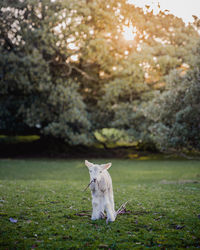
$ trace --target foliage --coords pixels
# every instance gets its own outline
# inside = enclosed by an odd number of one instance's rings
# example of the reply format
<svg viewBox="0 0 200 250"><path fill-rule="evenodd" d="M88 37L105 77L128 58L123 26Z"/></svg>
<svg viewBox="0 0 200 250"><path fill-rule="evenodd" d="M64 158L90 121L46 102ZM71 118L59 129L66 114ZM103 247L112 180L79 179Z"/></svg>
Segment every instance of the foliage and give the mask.
<svg viewBox="0 0 200 250"><path fill-rule="evenodd" d="M118 216L115 222L107 225L105 220L92 222L90 218L91 212L91 195L89 191L82 193L89 180L89 173L81 161L9 160L1 160L0 165L0 233L0 242L1 248L17 249L32 248L46 249L77 248L81 249L90 248L130 249L134 247L139 248L167 248L171 249L184 248L198 248L200 240L199 198L199 178L200 170L198 161L144 161L116 160L112 161L113 165L109 171L112 175L116 207L120 206L122 202L129 200L127 207L129 213ZM100 164L106 161L101 159Z"/></svg>
<svg viewBox="0 0 200 250"><path fill-rule="evenodd" d="M57 52L56 40L57 36L55 35L53 30L58 23L59 17L55 17L55 11L62 11L60 4L54 4L49 1L24 1L8 2L2 1L1 6L2 18L11 22L2 21L2 26L1 49L2 55L0 59L1 63L1 80L0 84L1 92L1 130L9 133L10 124L15 126L15 133L19 133L22 127L30 133L30 127L37 133L65 139L68 143L77 144L89 144L90 140L88 133L90 129L90 122L87 117L86 107L78 90L78 83L74 80L63 75L66 70L60 71L59 68L62 64L57 57L61 53L59 48ZM13 7L8 9L7 6ZM54 64L58 59L58 63ZM14 30L13 26L16 26Z"/></svg>
<svg viewBox="0 0 200 250"><path fill-rule="evenodd" d="M200 150L200 136L199 132L200 126L200 100L199 102L200 90L200 42L198 46L195 50L196 59L194 57L195 63L195 67L187 72L184 76L180 76L180 72L176 70L171 73L167 78L167 91L161 94L158 98L154 99L147 109L146 111L147 115L151 121L151 125L149 128L153 136L153 139L157 145L161 150L167 150L170 148L181 150L184 148L192 150L196 149Z"/></svg>
<svg viewBox="0 0 200 250"><path fill-rule="evenodd" d="M94 135L98 142L100 142L105 148L110 147L129 146L137 146L138 144L138 143L133 137L131 138L126 131L112 128L105 128L101 130L99 130L94 132Z"/></svg>
<svg viewBox="0 0 200 250"><path fill-rule="evenodd" d="M152 142L148 127L149 121L144 111L151 101L163 92L169 93L167 79L171 77L173 70L183 68L184 65L192 69L196 67L193 58L195 54L194 49L199 38L197 30L198 20L191 24L187 25L180 19L165 11L161 11L155 15L148 7L144 10L128 3L124 0L117 1L83 0L76 1L26 0L9 1L3 0L0 4L0 65L0 132L4 134L36 134L59 138L72 145L82 144L89 145L94 144L97 138L94 133L102 129L115 129L126 132L130 137L129 141L140 140L144 143ZM129 29L132 26L134 40L127 41L123 34L125 29Z"/></svg>

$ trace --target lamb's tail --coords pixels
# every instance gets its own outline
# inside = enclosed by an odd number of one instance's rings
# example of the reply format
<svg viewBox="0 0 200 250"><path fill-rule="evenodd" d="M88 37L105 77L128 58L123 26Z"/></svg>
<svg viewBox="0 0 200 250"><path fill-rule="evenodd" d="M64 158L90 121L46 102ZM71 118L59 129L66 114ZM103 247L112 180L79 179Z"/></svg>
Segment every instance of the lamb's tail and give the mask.
<svg viewBox="0 0 200 250"><path fill-rule="evenodd" d="M123 203L115 213L115 218L116 218L118 214L122 214L125 213L126 208L126 204L129 202L127 201L124 203Z"/></svg>

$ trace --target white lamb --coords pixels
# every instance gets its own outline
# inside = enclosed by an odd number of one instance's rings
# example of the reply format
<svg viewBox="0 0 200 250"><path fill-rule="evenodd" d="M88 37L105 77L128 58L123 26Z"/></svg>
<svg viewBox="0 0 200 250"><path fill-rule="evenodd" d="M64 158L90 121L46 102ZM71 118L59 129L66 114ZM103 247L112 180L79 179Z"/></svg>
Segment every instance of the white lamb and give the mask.
<svg viewBox="0 0 200 250"><path fill-rule="evenodd" d="M110 175L107 170L111 167L112 164L110 163L99 165L91 163L86 160L85 163L89 170L90 178L90 183L89 185L91 190L92 198L92 206L93 208L91 220L95 220L103 218L104 218L104 211L106 211L107 217L107 222L109 221L114 222L117 214L115 210L114 205L114 201L112 184L112 180Z"/></svg>

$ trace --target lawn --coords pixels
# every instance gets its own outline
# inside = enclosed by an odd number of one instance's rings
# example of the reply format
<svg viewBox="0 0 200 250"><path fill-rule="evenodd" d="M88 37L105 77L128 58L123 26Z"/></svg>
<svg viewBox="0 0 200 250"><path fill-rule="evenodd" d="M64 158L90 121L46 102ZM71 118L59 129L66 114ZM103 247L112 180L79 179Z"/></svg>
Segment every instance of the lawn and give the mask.
<svg viewBox="0 0 200 250"><path fill-rule="evenodd" d="M114 190L116 209L128 199L127 213L118 216L115 222L107 224L105 220L91 222L91 195L89 190L83 192L89 181L89 175L83 160L15 160L7 159L0 161L0 249L97 249L101 248L116 249L143 249L147 248L156 249L161 248L165 249L186 248L192 249L200 247L200 161L167 160L163 161L155 160L140 161L132 160L110 160L113 164L109 171L112 177ZM97 160L98 163L108 162L108 160Z"/></svg>

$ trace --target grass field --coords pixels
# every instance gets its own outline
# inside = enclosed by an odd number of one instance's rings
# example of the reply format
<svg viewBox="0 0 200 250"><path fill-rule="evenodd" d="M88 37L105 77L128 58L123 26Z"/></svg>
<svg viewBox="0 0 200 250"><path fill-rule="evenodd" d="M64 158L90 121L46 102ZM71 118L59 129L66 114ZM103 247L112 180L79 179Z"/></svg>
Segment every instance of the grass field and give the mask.
<svg viewBox="0 0 200 250"><path fill-rule="evenodd" d="M115 222L106 224L105 220L96 221L92 222L90 218L91 212L91 198L90 191L82 192L89 182L89 175L83 160L0 160L0 249L110 249L143 249L147 248L156 249L200 248L200 161L157 161L111 160L113 164L109 171L112 177L114 190L116 209L122 203L128 200L127 213L118 216ZM109 160L98 160L97 163L103 163Z"/></svg>

